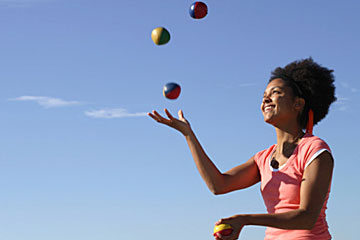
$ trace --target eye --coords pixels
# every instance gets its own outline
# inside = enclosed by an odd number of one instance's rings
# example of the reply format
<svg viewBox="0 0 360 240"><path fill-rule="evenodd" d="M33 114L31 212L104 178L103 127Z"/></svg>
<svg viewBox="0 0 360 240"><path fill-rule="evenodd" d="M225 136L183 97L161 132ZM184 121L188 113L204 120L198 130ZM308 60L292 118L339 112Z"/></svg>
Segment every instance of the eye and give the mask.
<svg viewBox="0 0 360 240"><path fill-rule="evenodd" d="M273 92L271 93L276 94L280 94L281 92L277 90L273 90Z"/></svg>

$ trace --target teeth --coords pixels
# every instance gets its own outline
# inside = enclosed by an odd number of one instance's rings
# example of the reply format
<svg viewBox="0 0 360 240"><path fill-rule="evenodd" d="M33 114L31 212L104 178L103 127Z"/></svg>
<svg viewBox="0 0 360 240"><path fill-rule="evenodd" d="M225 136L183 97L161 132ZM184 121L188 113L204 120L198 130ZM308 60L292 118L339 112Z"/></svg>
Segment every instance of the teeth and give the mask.
<svg viewBox="0 0 360 240"><path fill-rule="evenodd" d="M264 111L268 111L272 109L272 106L268 106L264 108Z"/></svg>

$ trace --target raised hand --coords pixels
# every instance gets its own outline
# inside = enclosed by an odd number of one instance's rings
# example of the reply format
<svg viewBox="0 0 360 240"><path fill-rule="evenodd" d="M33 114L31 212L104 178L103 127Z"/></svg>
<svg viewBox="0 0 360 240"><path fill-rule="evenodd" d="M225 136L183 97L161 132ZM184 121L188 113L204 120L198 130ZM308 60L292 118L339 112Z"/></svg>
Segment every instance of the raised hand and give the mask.
<svg viewBox="0 0 360 240"><path fill-rule="evenodd" d="M188 136L191 132L191 129L190 124L184 117L183 111L181 110L179 110L178 115L179 118L178 119L173 117L167 109L164 109L165 112L168 118L168 119L162 116L156 111L152 111L152 113L148 113L148 115L156 121L160 123L164 124L177 130L181 132L184 136Z"/></svg>

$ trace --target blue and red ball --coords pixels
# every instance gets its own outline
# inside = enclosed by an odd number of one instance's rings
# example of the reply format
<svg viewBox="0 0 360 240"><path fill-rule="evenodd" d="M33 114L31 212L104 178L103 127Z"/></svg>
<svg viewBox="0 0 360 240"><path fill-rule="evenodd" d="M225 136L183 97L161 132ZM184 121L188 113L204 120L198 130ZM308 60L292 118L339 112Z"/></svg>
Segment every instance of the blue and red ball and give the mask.
<svg viewBox="0 0 360 240"><path fill-rule="evenodd" d="M180 94L181 90L181 86L175 83L167 83L163 88L163 94L166 98L171 99L173 100L178 98Z"/></svg>
<svg viewBox="0 0 360 240"><path fill-rule="evenodd" d="M200 19L204 18L207 14L208 13L208 9L206 4L202 2L194 2L190 7L190 8L189 12L191 17L195 19Z"/></svg>

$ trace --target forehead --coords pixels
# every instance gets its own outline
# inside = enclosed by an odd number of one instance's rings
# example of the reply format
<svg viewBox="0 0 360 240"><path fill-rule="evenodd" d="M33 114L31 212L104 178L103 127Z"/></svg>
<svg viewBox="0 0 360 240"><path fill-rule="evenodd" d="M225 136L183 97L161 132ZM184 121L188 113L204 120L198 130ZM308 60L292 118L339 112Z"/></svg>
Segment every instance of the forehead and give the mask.
<svg viewBox="0 0 360 240"><path fill-rule="evenodd" d="M277 79L275 79L268 83L268 85L266 87L265 92L270 91L275 88L278 87L284 90L291 90L291 89L284 80L283 80L279 78Z"/></svg>
<svg viewBox="0 0 360 240"><path fill-rule="evenodd" d="M280 87L282 88L286 86L286 85L285 81L279 78L275 79L268 83L267 87L266 88L266 89L270 89L276 87Z"/></svg>

